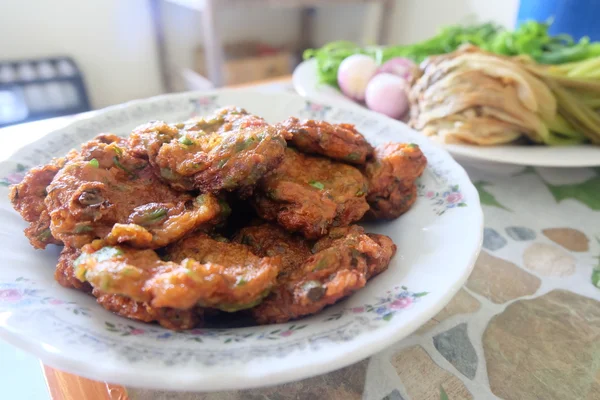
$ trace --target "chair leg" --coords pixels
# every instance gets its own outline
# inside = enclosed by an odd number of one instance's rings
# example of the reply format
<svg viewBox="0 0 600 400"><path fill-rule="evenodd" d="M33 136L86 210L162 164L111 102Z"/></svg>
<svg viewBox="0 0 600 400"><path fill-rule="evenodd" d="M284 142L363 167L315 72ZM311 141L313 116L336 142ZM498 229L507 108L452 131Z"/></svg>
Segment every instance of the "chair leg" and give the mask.
<svg viewBox="0 0 600 400"><path fill-rule="evenodd" d="M155 41L157 46L159 67L159 72L161 77L162 89L168 93L174 91L174 89L171 77L171 73L169 70L169 66L166 46L164 34L164 23L161 5L161 0L150 0L149 3L151 16L154 28Z"/></svg>
<svg viewBox="0 0 600 400"><path fill-rule="evenodd" d="M391 21L392 21L395 5L395 0L383 0L382 5L379 31L378 36L378 44L383 45L388 43L391 37L391 32L390 32L392 24Z"/></svg>
<svg viewBox="0 0 600 400"><path fill-rule="evenodd" d="M224 85L223 72L223 57L224 59L223 48L217 28L216 19L216 5L219 0L206 0L204 9L202 12L202 23L207 69L209 77L215 87L220 87Z"/></svg>

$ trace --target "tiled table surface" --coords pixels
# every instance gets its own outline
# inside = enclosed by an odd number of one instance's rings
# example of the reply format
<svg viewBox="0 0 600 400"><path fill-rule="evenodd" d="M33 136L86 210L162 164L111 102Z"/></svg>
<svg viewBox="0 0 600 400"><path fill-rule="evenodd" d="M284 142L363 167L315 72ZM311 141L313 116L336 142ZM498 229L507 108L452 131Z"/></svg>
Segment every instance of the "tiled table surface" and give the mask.
<svg viewBox="0 0 600 400"><path fill-rule="evenodd" d="M302 381L265 389L216 393L170 393L132 388L112 388L110 395L105 385L97 384L105 398L223 400L283 400L302 399L363 400L404 399L421 400L449 398L454 399L600 399L600 290L591 283L594 268L600 269L600 169L574 169L520 168L474 165L464 165L479 190L485 215L485 233L484 248L466 285L440 313L411 336L369 359L335 372ZM260 86L265 91L291 91L289 82ZM57 389L55 378L54 397L74 390L74 382ZM94 386L92 381L80 380L79 387Z"/></svg>

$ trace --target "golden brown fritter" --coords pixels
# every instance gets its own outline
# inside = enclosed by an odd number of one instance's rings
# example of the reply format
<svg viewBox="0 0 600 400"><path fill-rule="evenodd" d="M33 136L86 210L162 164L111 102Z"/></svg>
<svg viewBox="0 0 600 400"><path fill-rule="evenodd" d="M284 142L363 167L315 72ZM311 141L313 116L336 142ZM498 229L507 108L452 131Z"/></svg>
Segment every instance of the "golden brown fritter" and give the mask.
<svg viewBox="0 0 600 400"><path fill-rule="evenodd" d="M163 122L150 123L136 128L131 135L130 142L135 154L148 158L159 176L173 187L180 190L198 189L203 192L231 191L238 188L242 193L250 193L252 187L264 174L278 165L282 159L286 143L282 135L262 118L248 114L244 109L229 107L216 112L213 116L191 120L185 123L170 125Z"/></svg>
<svg viewBox="0 0 600 400"><path fill-rule="evenodd" d="M29 222L29 227L24 230L25 234L33 247L41 249L45 248L47 244L61 244L61 241L53 237L50 230L50 218L44 202L47 192L47 187L63 165L66 159L55 159L49 164L31 169L25 176L21 183L11 186L9 194L9 198L14 208L22 216L25 221Z"/></svg>
<svg viewBox="0 0 600 400"><path fill-rule="evenodd" d="M381 235L376 236L377 241L366 235L360 226L333 229L329 236L316 243L313 249L314 254L305 261L300 268L297 268L288 275L280 278L273 292L259 305L251 310L256 321L261 324L280 323L318 312L326 306L334 303L363 287L368 279L386 269L395 251L395 246L390 247L391 240Z"/></svg>
<svg viewBox="0 0 600 400"><path fill-rule="evenodd" d="M289 231L302 233L306 238L313 239L325 235L332 226L346 226L362 218L369 207L366 201L367 181L360 171L352 166L330 160L325 158L309 156L288 148L283 161L278 168L261 180L254 196L254 205L260 217L269 221L275 221Z"/></svg>
<svg viewBox="0 0 600 400"><path fill-rule="evenodd" d="M216 308L230 312L254 306L266 296L275 282L281 261L277 258L260 258L251 253L248 247L237 243L227 243L215 240L204 234L200 234L185 239L169 247L166 255L171 261L162 261L153 250L140 250L119 246L105 246L100 240L82 248L82 255L75 261L75 273L78 279L89 282L92 286L106 293L118 294L155 307L166 307L180 309L188 309L198 306Z"/></svg>
<svg viewBox="0 0 600 400"><path fill-rule="evenodd" d="M53 159L49 164L31 169L26 175L21 183L12 186L9 194L9 198L14 207L30 225L24 232L34 247L43 249L48 244L62 244L62 241L53 236L50 227L50 217L45 202L48 193L47 188L66 162L75 159L93 159L100 144L116 143L123 140L113 134L103 133L92 140L83 144L80 151L72 150L65 157Z"/></svg>
<svg viewBox="0 0 600 400"><path fill-rule="evenodd" d="M64 287L77 289L93 295L101 306L108 310L124 317L145 322L157 322L162 326L166 328L175 330L190 329L196 326L202 322L203 311L200 307L187 310L178 310L170 308L159 308L153 307L144 302L137 302L127 297L116 294L104 293L97 289L93 289L91 285L87 282L82 282L75 276L74 265L75 260L81 255L81 250L73 248L65 247L61 253L55 272L55 279Z"/></svg>
<svg viewBox="0 0 600 400"><path fill-rule="evenodd" d="M260 302L269 293L275 282L281 266L281 260L279 256L260 257L254 254L248 246L237 243L230 243L226 239L217 237L214 239L202 234L198 234L182 240L172 245L167 248L167 255L171 262L185 264L189 259L204 266L192 279L197 280L202 276L204 280L208 281L208 288L200 287L204 292L204 299L200 301L201 305L208 306L231 312L252 307ZM177 278L157 280L158 284L176 284L181 277Z"/></svg>
<svg viewBox="0 0 600 400"><path fill-rule="evenodd" d="M157 248L168 244L197 229L218 223L223 220L222 208L217 198L209 194L196 197L176 191L157 178L147 160L135 157L125 146L124 140L116 138L109 142L105 136L86 142L80 155L72 155L47 188L48 193L45 203L51 219L51 234L71 247L80 247L98 238L106 238L109 244L126 243L139 248Z"/></svg>
<svg viewBox="0 0 600 400"><path fill-rule="evenodd" d="M252 252L257 255L263 257L272 257L279 256L281 259L281 269L278 278L287 275L300 266L312 255L310 245L303 237L289 233L279 226L268 223L261 224L242 228L234 237L233 241L249 246Z"/></svg>
<svg viewBox="0 0 600 400"><path fill-rule="evenodd" d="M351 225L351 226L339 228L333 228L326 237L321 238L312 248L312 253L316 253L323 250L340 245L356 249L366 256L367 262L367 280L386 270L396 251L396 246L390 238L384 235L365 232L364 228L358 225Z"/></svg>
<svg viewBox="0 0 600 400"><path fill-rule="evenodd" d="M387 143L375 148L373 159L368 162L365 168L365 174L369 183L369 191L367 199L371 207L367 216L374 219L393 219L398 217L409 209L416 200L417 192L415 181L423 172L428 162L417 144L397 143Z"/></svg>
<svg viewBox="0 0 600 400"><path fill-rule="evenodd" d="M356 130L354 125L350 124L332 124L324 121L306 120L302 121L295 117L291 117L281 123L274 126L286 133L293 145L302 151L311 154L317 154L326 156L330 158L354 164L364 164L373 151L372 147L360 133Z"/></svg>

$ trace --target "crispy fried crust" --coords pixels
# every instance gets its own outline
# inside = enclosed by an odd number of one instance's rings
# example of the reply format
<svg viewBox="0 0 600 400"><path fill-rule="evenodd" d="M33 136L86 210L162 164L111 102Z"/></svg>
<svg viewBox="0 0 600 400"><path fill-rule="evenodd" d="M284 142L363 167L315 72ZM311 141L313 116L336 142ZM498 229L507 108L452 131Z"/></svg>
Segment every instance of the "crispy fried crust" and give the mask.
<svg viewBox="0 0 600 400"><path fill-rule="evenodd" d="M287 133L290 141L297 148L306 153L323 155L333 159L359 165L364 164L373 151L373 149L363 136L356 130L354 125L350 124L332 124L324 121L306 120L302 121L295 117L291 117L281 123L276 125L277 128Z"/></svg>
<svg viewBox="0 0 600 400"><path fill-rule="evenodd" d="M388 238L378 235L375 240L365 234L360 226L333 229L329 236L320 240L313 248L314 255L308 258L301 267L297 268L288 275L280 278L272 294L256 307L251 310L256 321L261 324L280 323L318 312L326 306L334 303L363 287L368 279L386 269L395 251L395 247Z"/></svg>
<svg viewBox="0 0 600 400"><path fill-rule="evenodd" d="M72 247L80 247L98 238L106 238L109 244L125 243L141 248L155 248L164 246L192 231L204 227L209 227L221 221L223 217L218 199L209 194L196 197L175 191L156 177L147 161L136 157L126 148L123 140L116 137L111 141L104 135L84 144L81 154L73 155L56 175L49 186L45 204L50 215L52 235Z"/></svg>
<svg viewBox="0 0 600 400"><path fill-rule="evenodd" d="M308 156L288 148L283 161L278 168L261 180L252 202L261 218L271 221L275 221L289 231L302 233L306 238L315 239L325 235L332 226L346 226L362 218L369 207L366 201L367 183L363 175L352 166L319 157Z"/></svg>
<svg viewBox="0 0 600 400"><path fill-rule="evenodd" d="M50 218L44 202L47 192L47 187L63 165L66 159L55 159L49 164L31 169L25 176L21 183L11 186L9 194L9 198L16 211L29 223L29 227L24 230L25 234L33 247L41 249L45 248L47 244L61 244L62 242L52 236L50 229Z"/></svg>
<svg viewBox="0 0 600 400"><path fill-rule="evenodd" d="M98 304L110 311L124 317L144 322L157 322L162 326L168 329L175 330L182 330L191 329L202 324L204 312L203 309L198 307L187 310L159 307L153 307L143 302L137 302L129 298L120 295L103 293L95 288L93 294L97 299Z"/></svg>
<svg viewBox="0 0 600 400"><path fill-rule="evenodd" d="M375 148L373 159L368 162L365 168L365 174L369 182L369 193L367 197L370 207L367 217L373 219L393 219L398 217L409 209L416 200L417 192L415 181L423 172L428 161L417 145L404 143L388 143Z"/></svg>
<svg viewBox="0 0 600 400"><path fill-rule="evenodd" d="M130 138L131 147L137 154L148 158L159 176L173 187L180 190L198 189L205 192L231 191L237 189L246 194L250 193L253 185L267 172L275 167L281 162L286 144L285 140L278 130L266 123L265 119L249 114L243 109L231 107L217 111L212 117L194 119L182 124L169 125L163 122L156 122L144 125L135 129Z"/></svg>
<svg viewBox="0 0 600 400"><path fill-rule="evenodd" d="M365 232L364 228L358 225L354 225L346 227L332 229L327 236L322 238L315 243L311 251L314 253L336 246L343 246L355 249L365 255L367 260L367 280L375 276L387 269L389 263L396 251L396 246L389 237L384 235Z"/></svg>
<svg viewBox="0 0 600 400"><path fill-rule="evenodd" d="M279 278L289 274L304 263L312 254L309 243L303 237L289 233L279 226L268 223L264 223L259 225L245 227L235 234L233 241L249 246L252 252L257 255L263 257L269 257L280 256L282 264Z"/></svg>
<svg viewBox="0 0 600 400"><path fill-rule="evenodd" d="M81 253L80 249L65 247L61 253L55 272L55 278L62 286L79 290L92 294L101 306L110 311L124 317L145 322L157 322L163 327L174 330L190 329L198 325L202 322L203 314L203 309L199 308L195 308L190 310L178 310L170 308L161 308L153 307L144 302L137 302L129 298L115 294L104 293L97 289L93 289L89 283L80 281L75 275L74 267L74 263Z"/></svg>
<svg viewBox="0 0 600 400"><path fill-rule="evenodd" d="M162 261L153 250L139 250L118 246L105 246L100 240L82 248L82 254L75 263L75 273L78 279L89 282L94 287L106 293L118 294L138 301L147 303L154 307L167 307L179 309L188 309L198 306L217 308L226 311L234 311L254 306L266 296L275 282L280 266L279 258L260 258L251 253L248 247L235 243L226 243L215 240L202 233L185 239L167 248L167 257L174 261Z"/></svg>
<svg viewBox="0 0 600 400"><path fill-rule="evenodd" d="M73 265L75 261L81 254L81 250L76 248L64 247L60 254L54 276L57 282L64 287L80 290L89 293L92 291L92 286L87 282L83 282L76 278Z"/></svg>

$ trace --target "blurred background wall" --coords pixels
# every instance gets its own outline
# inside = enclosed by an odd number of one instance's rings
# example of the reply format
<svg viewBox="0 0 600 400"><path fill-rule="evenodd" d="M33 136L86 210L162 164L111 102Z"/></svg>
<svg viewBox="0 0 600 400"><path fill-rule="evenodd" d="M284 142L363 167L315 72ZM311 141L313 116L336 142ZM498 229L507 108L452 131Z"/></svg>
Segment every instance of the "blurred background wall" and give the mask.
<svg viewBox="0 0 600 400"><path fill-rule="evenodd" d="M0 3L0 57L4 60L35 58L59 54L71 55L79 65L84 75L93 109L133 99L155 95L162 91L149 3L144 0L3 0ZM409 43L431 36L440 25L491 20L511 27L514 23L519 0L397 0L391 36L392 43ZM289 44L297 40L300 24L299 11L294 9L277 9L255 8L243 10L224 10L219 13L219 30L225 43L251 39L275 45ZM376 38L378 7L370 5L342 5L318 7L313 33L314 44L321 45L331 40L344 39L373 44ZM188 67L194 67L194 51L202 42L200 19L196 13L175 4L164 4L164 13L169 60Z"/></svg>

